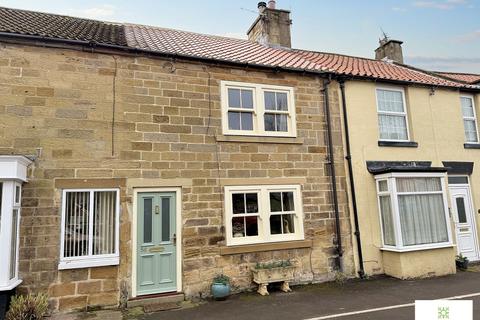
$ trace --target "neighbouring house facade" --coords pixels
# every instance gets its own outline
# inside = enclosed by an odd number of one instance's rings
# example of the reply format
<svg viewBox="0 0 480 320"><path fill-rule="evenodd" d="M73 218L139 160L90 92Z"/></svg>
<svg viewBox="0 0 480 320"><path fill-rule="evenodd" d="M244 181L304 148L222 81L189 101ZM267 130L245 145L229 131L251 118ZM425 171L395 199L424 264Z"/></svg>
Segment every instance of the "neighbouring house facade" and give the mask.
<svg viewBox="0 0 480 320"><path fill-rule="evenodd" d="M222 273L230 277L236 292L253 288L251 268L260 263L291 259L296 265L294 284L332 280L339 271L353 278L357 272L397 274L387 271L378 243L382 243L376 193L370 193L376 181L393 187L395 176L365 174L366 161L431 161L432 192L447 199L446 175L438 161L463 162L476 150L459 150L456 156L433 158L432 148L418 155L393 153L390 147L378 147L377 114L368 119L379 82L404 88L426 109L432 86L445 112L458 113L457 106L444 103L468 94L478 106L478 87L384 60L373 60L290 48L289 11L275 9L273 1L258 4L260 13L249 30L249 41L132 24L117 24L0 7L0 181L2 189L0 237L2 256L9 256L0 267L0 290L48 291L54 311L130 305L159 294L189 299L208 297L213 276ZM441 258L453 257L454 229L446 219L447 237ZM463 144L464 139L457 133L447 141ZM425 135L422 139L431 148L438 142ZM420 149L422 124L414 131ZM409 263L393 257L395 268ZM401 234L398 226L393 225L394 235ZM368 157L360 157L368 146ZM348 122L351 134L344 132Z"/></svg>
<svg viewBox="0 0 480 320"><path fill-rule="evenodd" d="M346 118L350 141L352 174L350 178L354 185L355 204L358 215L364 270L366 274L385 274L401 278L437 276L455 273L455 256L460 254L472 261L478 261L480 257L478 240L480 223L477 218L477 211L480 206L479 192L480 182L478 149L480 149L477 118L480 95L475 83L480 77L473 75L463 75L441 74L446 81L435 80L428 75L420 75L418 83L382 81L374 82L348 81L344 83ZM400 65L402 56L401 41L380 41L377 57L391 59ZM461 87L450 80L467 84Z"/></svg>

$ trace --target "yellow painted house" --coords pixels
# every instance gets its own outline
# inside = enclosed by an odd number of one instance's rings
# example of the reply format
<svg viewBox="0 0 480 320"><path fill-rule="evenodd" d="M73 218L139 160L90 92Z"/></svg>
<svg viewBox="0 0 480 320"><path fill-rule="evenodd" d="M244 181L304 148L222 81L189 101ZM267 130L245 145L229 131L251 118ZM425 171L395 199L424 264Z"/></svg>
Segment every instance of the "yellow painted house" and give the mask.
<svg viewBox="0 0 480 320"><path fill-rule="evenodd" d="M352 224L358 224L360 242L356 257L361 274L385 274L404 279L418 277L440 276L456 272L455 257L460 254L472 261L480 260L479 244L480 212L480 148L477 116L480 104L480 94L473 86L460 88L448 85L428 85L410 82L346 80L341 86L340 98L344 98L344 126L346 130L347 158L351 173L350 182L350 203L352 211L358 213L352 215ZM402 62L401 42L393 40L381 40L376 59L390 59L399 66Z"/></svg>

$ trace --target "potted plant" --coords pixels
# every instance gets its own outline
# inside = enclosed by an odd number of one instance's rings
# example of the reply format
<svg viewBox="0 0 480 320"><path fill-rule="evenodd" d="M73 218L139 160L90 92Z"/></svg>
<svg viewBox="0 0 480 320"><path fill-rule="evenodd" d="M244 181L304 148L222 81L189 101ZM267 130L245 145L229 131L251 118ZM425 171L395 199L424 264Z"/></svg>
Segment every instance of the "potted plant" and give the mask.
<svg viewBox="0 0 480 320"><path fill-rule="evenodd" d="M468 268L469 259L465 257L461 254L456 256L456 266L461 270L467 270Z"/></svg>
<svg viewBox="0 0 480 320"><path fill-rule="evenodd" d="M214 277L211 287L212 294L214 299L217 300L223 300L227 298L230 294L231 289L230 284L230 278L223 274L221 274Z"/></svg>
<svg viewBox="0 0 480 320"><path fill-rule="evenodd" d="M259 285L257 292L262 295L268 295L267 284L275 282L282 282L281 290L285 292L290 292L289 281L294 280L294 273L296 266L289 260L283 260L281 261L277 261L266 263L257 263L254 269L252 269L253 277L253 281Z"/></svg>

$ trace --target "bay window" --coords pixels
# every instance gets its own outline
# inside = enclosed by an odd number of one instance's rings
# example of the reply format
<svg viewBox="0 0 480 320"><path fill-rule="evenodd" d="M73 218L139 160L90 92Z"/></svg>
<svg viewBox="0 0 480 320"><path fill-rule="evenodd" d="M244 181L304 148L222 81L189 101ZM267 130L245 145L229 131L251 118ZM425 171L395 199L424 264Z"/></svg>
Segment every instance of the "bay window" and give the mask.
<svg viewBox="0 0 480 320"><path fill-rule="evenodd" d="M59 269L66 269L115 265L119 264L119 193L118 189L102 189L86 190L81 189L77 190L64 190L62 200L62 223L61 246L61 253Z"/></svg>
<svg viewBox="0 0 480 320"><path fill-rule="evenodd" d="M234 245L260 243L303 239L303 216L300 190L300 186L296 185L279 185L274 186L225 186L226 229L227 235L227 245Z"/></svg>
<svg viewBox="0 0 480 320"><path fill-rule="evenodd" d="M2 261L0 261L0 291L6 291L11 290L20 284L21 280L18 273L19 259L20 230L21 214L21 202L22 182L27 182L27 167L32 163L28 158L21 156L0 156L0 257L2 257Z"/></svg>
<svg viewBox="0 0 480 320"><path fill-rule="evenodd" d="M270 136L292 137L296 137L295 109L293 93L293 88L289 87L266 85L226 81L222 81L221 86L223 134L231 135Z"/></svg>
<svg viewBox="0 0 480 320"><path fill-rule="evenodd" d="M390 173L375 176L376 180L383 248L401 251L406 250L424 249L451 245L451 234L448 216L448 210L445 186L445 173Z"/></svg>

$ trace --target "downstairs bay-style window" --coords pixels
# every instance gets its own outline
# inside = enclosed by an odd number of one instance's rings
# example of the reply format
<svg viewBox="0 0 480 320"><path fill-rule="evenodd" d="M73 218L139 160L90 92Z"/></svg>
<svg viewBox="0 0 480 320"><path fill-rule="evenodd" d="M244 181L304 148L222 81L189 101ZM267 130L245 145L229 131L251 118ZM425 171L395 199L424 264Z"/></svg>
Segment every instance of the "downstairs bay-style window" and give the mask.
<svg viewBox="0 0 480 320"><path fill-rule="evenodd" d="M296 240L303 240L304 236L303 229L303 216L300 187L299 185L264 185L260 186L225 186L226 231L227 237L227 245L236 245Z"/></svg>
<svg viewBox="0 0 480 320"><path fill-rule="evenodd" d="M66 269L115 265L119 264L119 193L118 189L101 189L89 190L81 189L79 190L63 190L62 205L61 256L60 258L59 269Z"/></svg>
<svg viewBox="0 0 480 320"><path fill-rule="evenodd" d="M375 176L376 181L383 245L383 249L388 250L400 251L419 250L452 245L445 185L445 173L407 173L390 173Z"/></svg>
<svg viewBox="0 0 480 320"><path fill-rule="evenodd" d="M289 137L296 137L295 109L293 93L293 88L288 87L225 81L221 81L222 120L223 133L227 135L272 136Z"/></svg>
<svg viewBox="0 0 480 320"><path fill-rule="evenodd" d="M23 156L0 156L0 255L1 259L0 264L0 291L8 291L13 289L19 285L22 281L19 277L19 260L20 238L21 214L21 205L22 183L27 181L27 167L32 163L29 159Z"/></svg>

